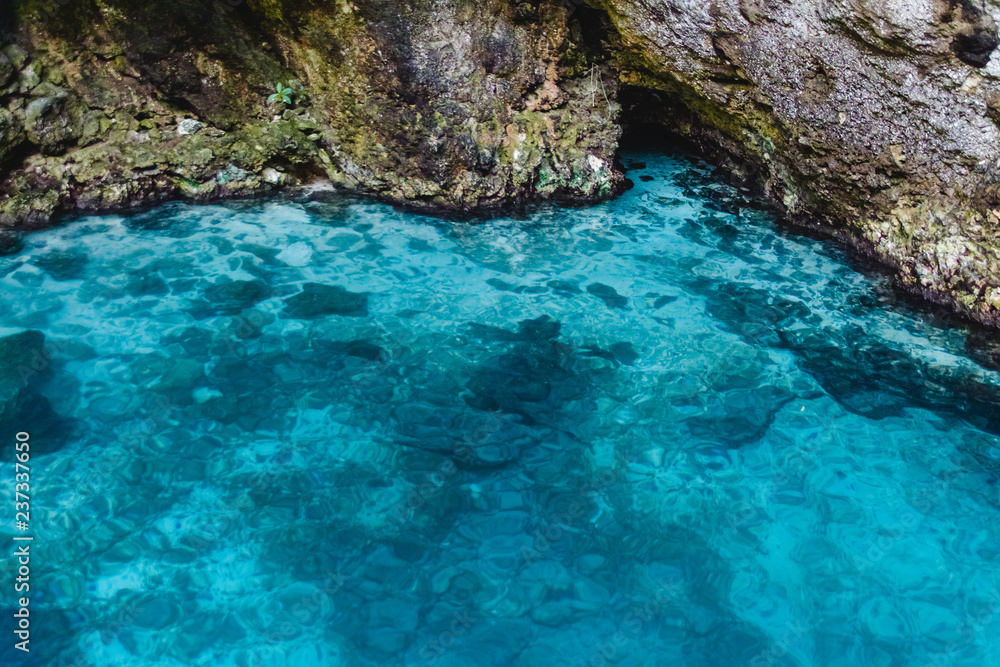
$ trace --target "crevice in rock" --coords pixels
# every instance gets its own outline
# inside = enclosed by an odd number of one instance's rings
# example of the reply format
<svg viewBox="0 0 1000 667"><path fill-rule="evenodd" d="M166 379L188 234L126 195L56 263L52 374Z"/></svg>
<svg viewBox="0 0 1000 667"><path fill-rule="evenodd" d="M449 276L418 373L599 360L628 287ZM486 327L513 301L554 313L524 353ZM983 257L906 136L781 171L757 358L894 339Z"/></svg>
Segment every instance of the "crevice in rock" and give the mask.
<svg viewBox="0 0 1000 667"><path fill-rule="evenodd" d="M960 60L972 66L982 68L986 66L992 54L1000 43L996 24L984 7L979 6L972 0L949 0L949 10L943 18L944 22L958 24L958 32L951 44L951 49Z"/></svg>

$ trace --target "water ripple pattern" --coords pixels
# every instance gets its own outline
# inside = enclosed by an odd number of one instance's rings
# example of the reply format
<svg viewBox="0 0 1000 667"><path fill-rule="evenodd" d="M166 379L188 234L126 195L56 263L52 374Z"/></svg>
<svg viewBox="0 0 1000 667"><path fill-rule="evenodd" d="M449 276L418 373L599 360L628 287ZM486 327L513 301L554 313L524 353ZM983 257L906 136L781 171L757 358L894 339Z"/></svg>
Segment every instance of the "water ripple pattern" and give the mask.
<svg viewBox="0 0 1000 667"><path fill-rule="evenodd" d="M400 665L867 667L1000 664L1000 375L962 327L947 327L898 303L880 277L860 273L833 245L786 232L705 167L679 157L635 152L624 157L637 186L620 199L590 208L540 209L526 218L454 223L334 195L210 206L171 204L133 215L84 218L29 237L19 254L0 258L0 332L42 331L54 357L21 398L19 428L33 432L32 664L112 667ZM8 636L0 663L21 664ZM9 619L15 604L9 591L2 603Z"/></svg>

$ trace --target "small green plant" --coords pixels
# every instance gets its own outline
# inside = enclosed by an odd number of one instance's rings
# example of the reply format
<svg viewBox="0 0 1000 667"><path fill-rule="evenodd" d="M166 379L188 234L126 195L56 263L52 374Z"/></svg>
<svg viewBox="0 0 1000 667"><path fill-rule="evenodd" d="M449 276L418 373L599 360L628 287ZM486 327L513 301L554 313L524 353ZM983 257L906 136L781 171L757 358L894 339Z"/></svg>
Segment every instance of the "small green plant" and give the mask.
<svg viewBox="0 0 1000 667"><path fill-rule="evenodd" d="M267 99L268 103L281 102L288 106L306 101L308 97L307 90L303 84L298 79L290 79L287 84L278 81L275 87L276 92L271 94Z"/></svg>
<svg viewBox="0 0 1000 667"><path fill-rule="evenodd" d="M291 87L287 86L280 82L276 83L276 92L270 95L267 100L270 103L280 101L287 105L292 105L293 101L292 99L293 91Z"/></svg>

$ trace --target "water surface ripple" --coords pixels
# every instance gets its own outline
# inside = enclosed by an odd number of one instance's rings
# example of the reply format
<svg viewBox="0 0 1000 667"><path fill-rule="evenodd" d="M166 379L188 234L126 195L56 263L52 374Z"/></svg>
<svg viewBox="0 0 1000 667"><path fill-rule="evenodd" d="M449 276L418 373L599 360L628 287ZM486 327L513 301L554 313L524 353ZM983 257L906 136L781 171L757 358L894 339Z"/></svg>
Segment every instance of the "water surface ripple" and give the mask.
<svg viewBox="0 0 1000 667"><path fill-rule="evenodd" d="M29 237L22 252L0 259L0 320L5 328L43 331L55 361L28 389L17 419L33 440L33 664L121 666L519 665L545 667L593 665L791 666L1000 665L999 377L960 329L942 327L894 302L882 279L857 272L835 247L778 230L771 218L700 166L677 156L626 154L636 187L616 201L585 209L543 209L522 220L451 223L339 197L205 206L170 204L141 214L85 218ZM20 664L7 638L0 663Z"/></svg>

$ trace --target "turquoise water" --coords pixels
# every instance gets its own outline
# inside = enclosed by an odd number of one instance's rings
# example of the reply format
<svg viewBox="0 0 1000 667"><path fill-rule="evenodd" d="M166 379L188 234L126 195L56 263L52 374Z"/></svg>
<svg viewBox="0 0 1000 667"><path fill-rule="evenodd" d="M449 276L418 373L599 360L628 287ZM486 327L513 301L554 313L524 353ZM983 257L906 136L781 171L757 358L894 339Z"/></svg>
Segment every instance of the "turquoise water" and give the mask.
<svg viewBox="0 0 1000 667"><path fill-rule="evenodd" d="M0 321L6 328L42 330L54 352L53 366L30 387L18 428L32 432L32 665L261 665L789 666L1000 665L1000 410L1000 378L967 343L965 330L944 327L896 302L880 277L860 274L832 245L786 233L705 167L678 157L636 153L624 157L637 186L616 201L585 209L544 209L518 221L448 222L322 193L308 199L205 206L170 204L142 214L85 218L29 237L21 253L0 259ZM0 649L3 664L23 664L9 638Z"/></svg>

